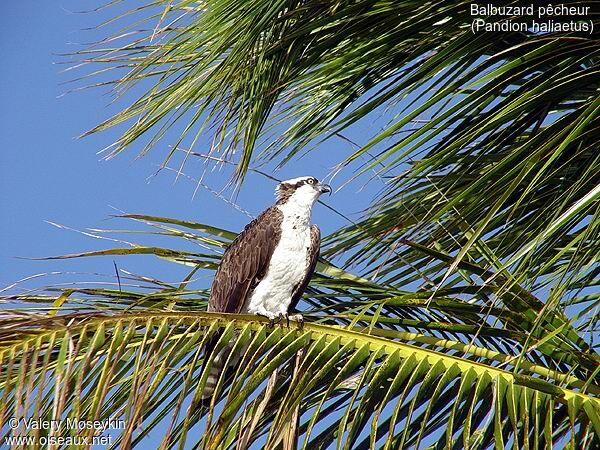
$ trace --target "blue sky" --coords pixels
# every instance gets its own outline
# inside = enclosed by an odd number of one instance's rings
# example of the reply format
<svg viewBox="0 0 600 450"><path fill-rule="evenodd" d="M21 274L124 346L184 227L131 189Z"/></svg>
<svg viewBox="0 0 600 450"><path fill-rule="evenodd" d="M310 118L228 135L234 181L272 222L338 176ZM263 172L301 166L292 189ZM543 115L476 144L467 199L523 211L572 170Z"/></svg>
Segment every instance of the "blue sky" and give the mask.
<svg viewBox="0 0 600 450"><path fill-rule="evenodd" d="M0 158L0 204L2 209L0 257L0 286L6 286L31 275L53 271L114 274L113 258L94 258L54 261L33 261L19 258L39 257L108 248L122 245L53 226L48 221L78 230L90 228L118 229L131 228L131 222L108 218L120 211L172 217L200 222L239 231L249 218L215 195L184 176L176 179L174 171L164 170L154 176L168 149L169 140L164 141L146 157L137 159L137 149L132 149L106 162L98 152L114 141L122 128L80 139L76 137L123 107L127 101L113 104L107 89L92 89L69 93L70 89L85 86L86 82L68 83L93 69L89 67L65 72L73 59L63 55L82 49L85 43L95 42L118 29L115 25L97 29L87 29L137 3L131 2L98 12L80 13L75 11L89 10L101 3L94 1L64 1L57 2L7 2L2 5L0 47L3 69L0 73L0 139L3 149ZM335 139L319 147L316 151L295 160L274 174L280 180L308 174L322 178L327 176L335 164L352 149L346 141ZM254 215L272 203L275 183L252 173L239 195L231 200ZM141 274L154 276L167 281L177 281L189 270L148 257L115 258L119 267ZM361 184L355 183L324 200L340 211L350 215L365 206L381 184L375 183L361 192ZM215 190L220 190L230 177L228 167L217 169L192 159L184 169L186 175L196 179L206 172L204 180ZM319 204L312 217L325 234L343 224L342 220ZM17 287L30 288L53 283L95 279L89 275L69 274L34 279ZM133 242L167 246L171 243L144 237ZM347 136L362 143L364 134L359 126ZM210 282L211 273L198 275L203 286ZM201 152L210 139L209 133L196 149ZM334 188L339 187L343 180L342 176L332 181ZM233 191L225 190L222 196L230 199ZM273 164L262 167L270 172Z"/></svg>

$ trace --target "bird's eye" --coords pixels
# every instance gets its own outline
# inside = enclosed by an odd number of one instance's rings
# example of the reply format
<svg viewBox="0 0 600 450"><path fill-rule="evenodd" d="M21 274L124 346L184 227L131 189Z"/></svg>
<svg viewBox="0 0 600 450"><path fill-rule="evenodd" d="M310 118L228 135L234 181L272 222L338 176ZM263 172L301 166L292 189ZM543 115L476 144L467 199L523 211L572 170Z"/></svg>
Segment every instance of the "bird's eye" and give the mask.
<svg viewBox="0 0 600 450"><path fill-rule="evenodd" d="M316 183L316 179L314 178L309 178L307 181L308 184L314 185Z"/></svg>

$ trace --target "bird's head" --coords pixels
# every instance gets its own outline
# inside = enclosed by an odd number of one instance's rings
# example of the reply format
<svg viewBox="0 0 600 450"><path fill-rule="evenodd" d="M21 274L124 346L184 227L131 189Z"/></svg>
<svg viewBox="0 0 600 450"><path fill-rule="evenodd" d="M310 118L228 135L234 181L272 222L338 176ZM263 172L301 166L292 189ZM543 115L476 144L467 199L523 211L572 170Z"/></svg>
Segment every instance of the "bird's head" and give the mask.
<svg viewBox="0 0 600 450"><path fill-rule="evenodd" d="M306 176L284 181L279 184L276 189L276 195L279 204L293 202L306 205L310 207L319 197L322 194L327 192L331 194L331 188L329 185L321 183L315 178L310 176Z"/></svg>

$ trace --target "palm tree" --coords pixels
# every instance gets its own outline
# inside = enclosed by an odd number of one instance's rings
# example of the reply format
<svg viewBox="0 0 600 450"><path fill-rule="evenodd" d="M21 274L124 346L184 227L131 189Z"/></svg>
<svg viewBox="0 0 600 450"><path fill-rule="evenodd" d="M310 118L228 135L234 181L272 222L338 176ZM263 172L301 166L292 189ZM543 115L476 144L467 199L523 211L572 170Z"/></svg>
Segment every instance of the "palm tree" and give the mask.
<svg viewBox="0 0 600 450"><path fill-rule="evenodd" d="M385 180L385 187L358 221L327 236L317 271L304 300L305 327L270 327L260 317L206 313L207 289L190 289L189 282L199 268L215 269L219 258L213 254L139 245L66 257L145 253L190 267L190 273L178 286L135 276L118 289L80 287L7 297L14 301L35 303L44 315L16 306L0 319L0 416L6 436L28 433L38 439L92 437L93 429L28 430L13 418L124 420L115 425L113 444L127 449L158 433L164 448L469 448L594 448L600 443L599 356L596 351L600 236L600 39L556 16L548 19L572 28L555 32L473 33L469 2L261 0L151 1L137 12L146 18L124 29L119 38L82 53L86 61L109 65L93 73L124 69L112 82L118 93L144 81L146 92L91 133L135 119L115 144L111 156L143 140L143 153L178 129L167 163L183 142L191 144L186 157L200 156L192 148L203 132L215 137L212 154L236 164L235 181L240 185L256 159L286 163L302 149L320 150L317 144L383 115L384 128L368 127L371 134L339 163L338 171L367 179ZM128 214L126 218L158 227L160 234L198 242L211 249L223 249L236 234L218 227L161 217ZM217 348L232 340L243 358L230 376L223 375L210 403L199 399L211 363L203 361L202 346L219 329L222 333ZM575 17L598 29L600 21L594 14Z"/></svg>

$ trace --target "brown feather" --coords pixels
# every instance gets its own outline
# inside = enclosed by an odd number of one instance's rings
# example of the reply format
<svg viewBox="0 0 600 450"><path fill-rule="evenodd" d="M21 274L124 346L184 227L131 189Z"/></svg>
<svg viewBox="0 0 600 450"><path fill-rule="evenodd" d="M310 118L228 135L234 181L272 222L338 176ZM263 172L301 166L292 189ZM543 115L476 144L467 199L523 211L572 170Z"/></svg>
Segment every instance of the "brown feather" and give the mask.
<svg viewBox="0 0 600 450"><path fill-rule="evenodd" d="M236 313L241 312L251 291L264 276L276 244L280 241L282 215L281 211L275 207L270 207L248 224L225 251L220 265L214 278L209 299L209 311Z"/></svg>
<svg viewBox="0 0 600 450"><path fill-rule="evenodd" d="M318 226L313 224L311 227L311 245L307 257L307 270L304 278L300 284L295 287L292 297L292 300L288 309L288 313L294 311L299 301L307 287L314 272L320 251L320 230Z"/></svg>

